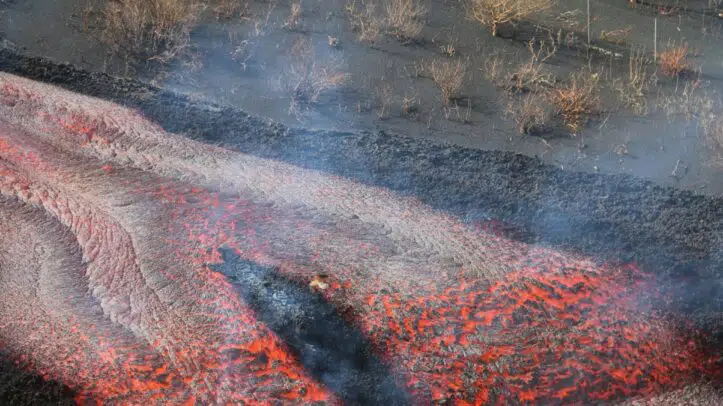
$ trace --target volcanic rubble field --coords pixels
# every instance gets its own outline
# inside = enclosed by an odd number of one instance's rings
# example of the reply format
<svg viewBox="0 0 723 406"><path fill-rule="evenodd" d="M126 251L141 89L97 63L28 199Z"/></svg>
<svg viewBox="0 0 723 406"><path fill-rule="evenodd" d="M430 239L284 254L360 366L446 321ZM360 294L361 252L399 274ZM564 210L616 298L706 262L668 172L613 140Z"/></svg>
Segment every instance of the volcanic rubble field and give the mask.
<svg viewBox="0 0 723 406"><path fill-rule="evenodd" d="M629 176L569 172L514 153L474 150L382 133L307 131L272 124L229 107L201 102L138 82L95 73L2 49L0 58L0 134L0 351L6 359L0 366L0 401L8 404L62 402L124 404L269 404L318 402L356 404L505 404L610 403L639 399L657 404L685 401L707 404L720 401L723 312L721 289L723 199L663 187Z"/></svg>

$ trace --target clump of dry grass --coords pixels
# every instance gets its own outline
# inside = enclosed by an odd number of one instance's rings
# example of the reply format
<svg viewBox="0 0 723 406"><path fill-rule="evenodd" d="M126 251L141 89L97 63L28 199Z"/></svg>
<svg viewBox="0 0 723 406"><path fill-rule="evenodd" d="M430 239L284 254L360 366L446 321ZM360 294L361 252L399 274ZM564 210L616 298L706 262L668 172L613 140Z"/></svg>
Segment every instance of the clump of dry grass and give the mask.
<svg viewBox="0 0 723 406"><path fill-rule="evenodd" d="M459 97L464 84L467 73L468 63L460 59L452 60L445 58L443 59L436 59L431 62L427 69L433 80L441 91L444 106L449 106L453 101Z"/></svg>
<svg viewBox="0 0 723 406"><path fill-rule="evenodd" d="M673 42L669 42L665 50L658 54L658 62L661 73L666 76L673 77L678 77L682 74L693 70L694 68L693 64L687 59L689 48L686 42L677 45Z"/></svg>
<svg viewBox="0 0 723 406"><path fill-rule="evenodd" d="M356 31L361 42L375 42L381 33L385 33L404 43L408 43L420 40L425 24L425 19L428 9L420 0L364 0L354 1L347 4L345 8L353 29Z"/></svg>
<svg viewBox="0 0 723 406"><path fill-rule="evenodd" d="M107 3L103 16L105 27L102 34L103 42L117 55L124 57L128 61L136 61L140 62L155 61L167 63L186 52L190 46L190 33L197 23L198 17L204 6L199 0L125 0L121 2L112 1Z"/></svg>
<svg viewBox="0 0 723 406"><path fill-rule="evenodd" d="M291 98L290 112L297 113L305 106L316 103L324 92L342 86L346 81L348 76L343 70L343 60L331 57L319 61L310 39L302 38L295 42L289 53L289 63L282 76L280 82L282 88Z"/></svg>
<svg viewBox="0 0 723 406"><path fill-rule="evenodd" d="M531 15L542 12L548 9L552 6L552 0L470 0L469 4L467 8L468 17L490 28L492 36L496 36L499 25L509 23L514 23L529 18Z"/></svg>
<svg viewBox="0 0 723 406"><path fill-rule="evenodd" d="M542 94L530 93L517 98L513 98L507 103L506 114L513 119L517 132L522 135L538 135L546 131L548 124L552 118L552 112L546 99Z"/></svg>
<svg viewBox="0 0 723 406"><path fill-rule="evenodd" d="M570 129L573 134L577 134L585 125L591 116L595 115L599 110L599 85L600 75L586 70L582 70L572 75L570 82L566 86L553 89L549 92L548 98L554 107L557 115L562 118L566 126Z"/></svg>

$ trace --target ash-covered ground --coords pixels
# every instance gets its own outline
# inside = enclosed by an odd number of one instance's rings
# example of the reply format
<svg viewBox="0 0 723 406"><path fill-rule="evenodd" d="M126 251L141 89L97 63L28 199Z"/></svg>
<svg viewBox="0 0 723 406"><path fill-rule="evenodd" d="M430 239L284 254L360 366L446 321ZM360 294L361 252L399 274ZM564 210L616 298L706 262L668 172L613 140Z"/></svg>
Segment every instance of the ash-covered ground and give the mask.
<svg viewBox="0 0 723 406"><path fill-rule="evenodd" d="M0 38L7 38L25 52L78 66L92 72L102 72L150 81L166 88L220 103L293 127L340 131L380 131L476 149L508 151L539 158L544 162L566 169L617 174L633 174L661 184L712 195L723 193L719 167L710 164L716 152L706 145L702 129L704 104L718 104L723 90L720 41L723 37L723 18L719 17L720 2L707 0L595 1L590 5L590 37L592 52L587 51L585 0L565 0L517 25L502 24L497 37L490 36L489 29L470 19L466 11L467 0L415 1L427 10L419 37L404 43L385 33L371 43L360 41L353 14L363 11L366 4L376 4L377 12L383 12L385 0L351 1L323 0L283 1L201 0L207 6L191 27L190 44L193 56L160 65L118 55L104 39L105 20L104 5L118 3L95 0L59 0L27 1L7 0L0 3ZM519 136L510 106L516 104L503 88L511 84L508 77L531 59L527 43L532 39L555 45L555 54L540 66L560 85L567 83L573 73L588 65L601 72L600 108L576 137L569 130L552 122L537 136ZM300 109L290 109L294 95L284 88L284 75L290 72L293 48L301 42L309 44L318 67L348 76L343 86L322 92L318 101ZM656 83L643 86L642 94L626 100L625 87L631 77L630 57L637 52L652 60L656 32L658 53L674 45L687 45L686 61L692 73L678 78L664 76L653 62L641 74ZM464 77L455 102L446 107L429 67L434 62L464 63ZM214 11L219 4L248 5L230 18L215 18ZM300 3L300 12L293 26L288 25L292 3ZM328 45L331 37L337 41L335 46Z"/></svg>
<svg viewBox="0 0 723 406"><path fill-rule="evenodd" d="M40 376L34 375L29 373L11 361L3 359L0 362L0 403L11 405L55 405L62 406L75 404L74 399L74 393L68 388L60 383L49 381Z"/></svg>

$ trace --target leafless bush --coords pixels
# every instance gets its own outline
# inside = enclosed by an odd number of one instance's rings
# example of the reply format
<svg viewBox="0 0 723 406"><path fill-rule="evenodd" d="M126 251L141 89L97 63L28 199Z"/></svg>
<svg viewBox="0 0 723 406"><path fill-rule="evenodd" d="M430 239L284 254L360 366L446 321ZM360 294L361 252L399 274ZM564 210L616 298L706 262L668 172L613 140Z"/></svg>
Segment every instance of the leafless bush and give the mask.
<svg viewBox="0 0 723 406"><path fill-rule="evenodd" d="M460 96L460 92L464 84L468 66L467 62L460 59L452 60L446 58L433 60L429 66L428 70L431 75L433 80L441 90L443 102L444 106L449 106L452 101Z"/></svg>
<svg viewBox="0 0 723 406"><path fill-rule="evenodd" d="M694 66L687 58L689 48L686 42L677 45L673 42L669 42L666 49L658 54L658 61L661 72L663 75L673 77L678 77L682 74L693 70Z"/></svg>
<svg viewBox="0 0 723 406"><path fill-rule="evenodd" d="M403 115L408 116L412 115L418 110L420 102L419 96L417 94L413 94L405 93L404 97L402 98L401 107Z"/></svg>
<svg viewBox="0 0 723 406"><path fill-rule="evenodd" d="M230 53L231 59L239 63L243 70L246 71L248 66L248 62L254 55L256 48L257 44L246 39L236 44L233 49Z"/></svg>
<svg viewBox="0 0 723 406"><path fill-rule="evenodd" d="M552 112L547 101L542 94L529 93L519 97L513 98L507 103L506 114L514 120L518 133L522 135L527 134L532 135L536 135L545 131L552 117Z"/></svg>
<svg viewBox="0 0 723 406"><path fill-rule="evenodd" d="M357 33L359 41L373 43L377 41L382 31L382 19L378 17L376 3L368 2L362 2L361 6L358 5L356 0L347 4L345 7L352 29Z"/></svg>
<svg viewBox="0 0 723 406"><path fill-rule="evenodd" d="M375 98L377 99L377 103L379 107L377 113L378 118L383 119L388 117L390 113L391 107L394 103L394 91L391 85L387 83L379 86L375 91Z"/></svg>
<svg viewBox="0 0 723 406"><path fill-rule="evenodd" d="M702 81L699 75L691 80L686 82L682 88L677 88L670 93L659 92L656 99L656 105L659 110L666 114L669 120L675 117L681 117L689 121L697 117L701 117L701 112L709 112L714 110L714 104L715 96L709 92L707 84Z"/></svg>
<svg viewBox="0 0 723 406"><path fill-rule="evenodd" d="M654 76L649 73L647 68L649 63L643 50L639 49L632 49L629 55L628 64L628 71L626 77L616 83L615 88L617 91L619 99L626 107L631 108L636 115L644 115L648 113L647 99L646 95L650 86L655 80Z"/></svg>
<svg viewBox="0 0 723 406"><path fill-rule="evenodd" d="M533 14L542 12L548 9L552 6L552 0L471 0L467 9L468 17L474 20L485 26L489 26L493 36L497 36L497 30L499 25L507 23L512 23L529 18Z"/></svg>
<svg viewBox="0 0 723 406"><path fill-rule="evenodd" d="M356 0L347 4L345 8L349 17L352 27L358 34L360 41L365 42L375 42L382 32L390 35L402 42L406 43L419 40L425 23L424 19L427 13L427 7L419 0L371 0Z"/></svg>
<svg viewBox="0 0 723 406"><path fill-rule="evenodd" d="M289 54L289 64L281 78L280 82L282 89L291 97L292 109L299 109L306 105L316 103L323 92L340 87L344 84L347 78L347 74L343 72L343 60L331 57L324 60L319 60L309 39L303 38L296 41Z"/></svg>
<svg viewBox="0 0 723 406"><path fill-rule="evenodd" d="M112 1L107 3L104 13L105 26L102 37L103 41L116 54L130 60L146 62L150 60L167 63L187 51L190 46L190 34L196 23L203 6L199 0L125 0L121 2Z"/></svg>
<svg viewBox="0 0 723 406"><path fill-rule="evenodd" d="M495 52L491 52L487 54L487 55L483 63L483 69L484 75L487 80L497 85L499 85L506 76L503 70L506 60L499 53Z"/></svg>
<svg viewBox="0 0 723 406"><path fill-rule="evenodd" d="M440 51L441 49L442 54L448 57L454 57L456 53L456 46L453 44L450 43L440 46Z"/></svg>
<svg viewBox="0 0 723 406"><path fill-rule="evenodd" d="M97 0L85 0L85 4L80 11L80 16L82 20L83 32L88 33L91 27L95 25L99 21L103 22L105 20L98 17L98 14L104 14ZM2 16L2 12L0 12L0 16Z"/></svg>
<svg viewBox="0 0 723 406"><path fill-rule="evenodd" d="M302 12L301 1L297 0L292 2L290 8L290 12L284 24L284 27L291 29L297 28Z"/></svg>
<svg viewBox="0 0 723 406"><path fill-rule="evenodd" d="M388 0L384 3L385 17L384 24L388 32L397 39L403 42L415 41L421 38L422 31L425 25L424 19L428 11L426 7L418 0Z"/></svg>
<svg viewBox="0 0 723 406"><path fill-rule="evenodd" d="M549 94L549 99L555 109L555 113L562 118L564 122L573 134L577 134L585 125L591 117L599 111L599 74L591 72L586 69L573 74L568 85L563 87L559 87L551 90Z"/></svg>
<svg viewBox="0 0 723 406"><path fill-rule="evenodd" d="M544 68L543 63L551 58L556 54L557 48L554 39L544 40L539 41L534 38L528 42L528 50L530 53L530 59L518 67L518 69L509 74L507 90L513 93L522 92L537 92L554 86L552 75Z"/></svg>
<svg viewBox="0 0 723 406"><path fill-rule="evenodd" d="M214 14L218 20L227 20L246 15L249 10L249 0L216 0L214 5L212 6Z"/></svg>

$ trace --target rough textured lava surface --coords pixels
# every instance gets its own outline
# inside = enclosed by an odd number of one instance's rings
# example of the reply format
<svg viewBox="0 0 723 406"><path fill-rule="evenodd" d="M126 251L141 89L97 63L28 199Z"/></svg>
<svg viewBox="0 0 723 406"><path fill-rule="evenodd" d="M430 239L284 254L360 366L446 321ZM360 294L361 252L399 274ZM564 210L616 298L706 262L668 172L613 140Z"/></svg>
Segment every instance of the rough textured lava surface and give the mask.
<svg viewBox="0 0 723 406"><path fill-rule="evenodd" d="M139 111L5 73L0 74L0 356L19 372L36 375L19 380L83 404L469 404L563 404L720 402L721 358L714 330L680 309L693 302L679 298L681 285L671 288L671 274L652 272L633 262L626 263L516 237L498 222L469 221L421 197L282 160L270 159L168 132ZM0 387L0 396L16 396Z"/></svg>

